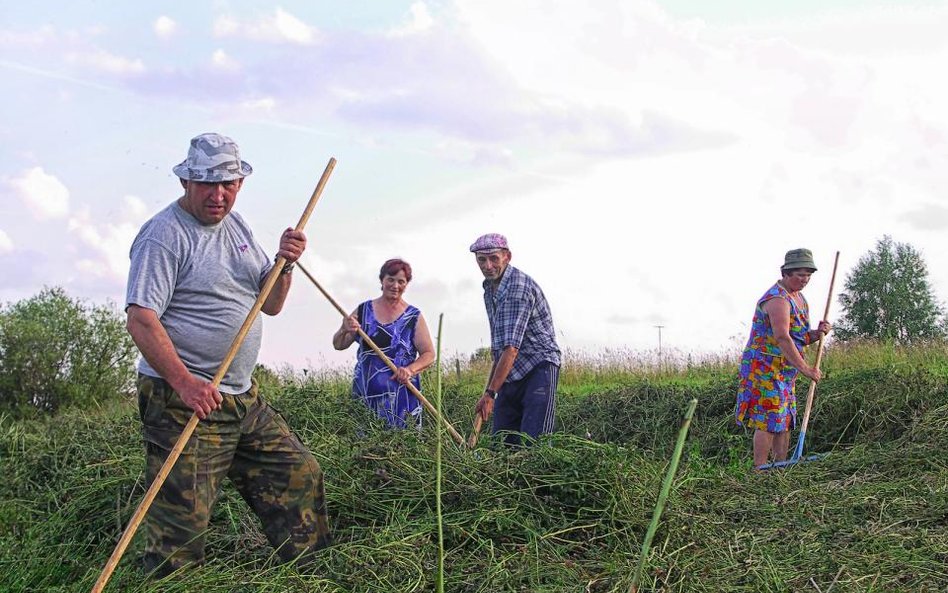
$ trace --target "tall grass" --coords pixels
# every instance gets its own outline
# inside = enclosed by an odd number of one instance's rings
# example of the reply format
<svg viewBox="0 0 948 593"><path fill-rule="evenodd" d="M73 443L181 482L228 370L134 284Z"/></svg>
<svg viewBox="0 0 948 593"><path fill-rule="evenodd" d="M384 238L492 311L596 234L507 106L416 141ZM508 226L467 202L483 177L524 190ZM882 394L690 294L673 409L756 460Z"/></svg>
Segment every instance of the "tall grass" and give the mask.
<svg viewBox="0 0 948 593"><path fill-rule="evenodd" d="M336 543L305 568L277 565L253 515L229 484L224 489L208 530L208 565L160 582L144 580L135 560L142 547L137 537L109 584L109 591L155 592L310 591L396 592L437 590L438 520L443 522L444 590L455 592L596 592L628 590L683 410L692 397L700 399L681 466L644 568L641 591L945 591L948 576L948 392L948 350L936 344L912 349L864 346L828 349L807 438L809 451L831 453L826 459L761 476L750 473L750 436L732 422L737 362L679 368L563 369L558 432L529 450L509 452L487 438L475 455L448 443L443 447L439 497L436 465L436 423L428 422L423 432L387 430L351 398L347 375L318 376L288 372L263 381L265 392L323 465ZM52 420L0 421L0 591L89 591L141 495L143 456L136 410L130 402L98 410L70 413ZM467 426L487 370L463 365L460 378L450 360L444 366L442 409L457 426ZM429 394L434 375L424 377Z"/></svg>
<svg viewBox="0 0 948 593"><path fill-rule="evenodd" d="M436 476L435 487L435 496L438 542L438 562L435 587L437 593L444 593L444 544L443 521L441 493L442 481L442 440L443 424L439 421L436 426L435 457ZM440 416L442 412L442 375L441 356L443 313L439 317L437 333L437 351L435 375L436 379L435 396L435 408Z"/></svg>
<svg viewBox="0 0 948 593"><path fill-rule="evenodd" d="M698 403L698 399L692 399L684 416L675 446L655 507L654 511L643 541L640 558L628 593L637 593L645 565L646 559L663 511L674 480L687 436L689 427Z"/></svg>

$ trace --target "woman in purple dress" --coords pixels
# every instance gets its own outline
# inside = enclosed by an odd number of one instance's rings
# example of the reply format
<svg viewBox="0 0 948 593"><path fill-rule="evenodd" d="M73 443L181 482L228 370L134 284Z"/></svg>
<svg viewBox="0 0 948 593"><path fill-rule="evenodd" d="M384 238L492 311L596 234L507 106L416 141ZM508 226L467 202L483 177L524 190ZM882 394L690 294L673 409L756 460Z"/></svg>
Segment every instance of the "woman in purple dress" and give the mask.
<svg viewBox="0 0 948 593"><path fill-rule="evenodd" d="M344 350L358 340L359 347L353 382L353 396L358 398L392 427L401 428L409 427L420 428L422 423L422 405L406 386L410 381L416 388L420 387L419 374L435 361L434 347L426 321L419 310L401 298L412 278L412 266L400 259L390 259L382 265L379 276L382 293L379 297L364 302L346 319L333 337L333 344L336 350ZM362 339L357 332L360 327L398 368L394 374L381 359Z"/></svg>

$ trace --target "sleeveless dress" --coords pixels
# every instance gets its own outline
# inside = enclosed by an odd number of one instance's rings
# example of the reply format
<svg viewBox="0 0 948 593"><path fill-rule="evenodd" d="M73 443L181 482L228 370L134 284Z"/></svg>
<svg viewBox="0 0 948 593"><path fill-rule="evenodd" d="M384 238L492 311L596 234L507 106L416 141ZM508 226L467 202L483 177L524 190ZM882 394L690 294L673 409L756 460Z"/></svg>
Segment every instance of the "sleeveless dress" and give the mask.
<svg viewBox="0 0 948 593"><path fill-rule="evenodd" d="M765 303L774 298L780 298L790 302L790 337L802 356L804 347L809 343L809 309L805 298L800 294L803 304L799 308L784 287L776 283L758 300L754 315L749 339L743 352L740 368L740 381L735 412L736 422L747 427L774 433L784 432L794 427L796 418L796 402L794 390L798 370L785 360L774 337L769 317L763 308Z"/></svg>
<svg viewBox="0 0 948 593"><path fill-rule="evenodd" d="M403 385L395 380L392 372L368 345L364 344L361 337L357 337L359 347L352 388L353 396L359 399L392 427L401 428L410 427L420 429L422 424L422 406L418 399ZM418 356L413 341L420 310L410 305L394 322L383 324L375 317L371 299L359 305L357 315L362 329L397 367L404 367L412 363ZM417 374L410 380L414 386L420 389L420 380Z"/></svg>

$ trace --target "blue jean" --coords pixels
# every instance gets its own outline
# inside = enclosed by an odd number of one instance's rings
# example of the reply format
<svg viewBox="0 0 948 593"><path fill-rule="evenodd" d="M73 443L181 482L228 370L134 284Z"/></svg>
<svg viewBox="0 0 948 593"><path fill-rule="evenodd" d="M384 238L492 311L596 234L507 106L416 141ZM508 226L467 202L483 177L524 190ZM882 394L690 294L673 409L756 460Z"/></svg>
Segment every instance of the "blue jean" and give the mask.
<svg viewBox="0 0 948 593"><path fill-rule="evenodd" d="M494 408L493 434L503 431L514 431L504 437L504 442L509 445L519 445L521 441L520 433L524 433L534 439L541 435L553 432L555 417L555 397L560 367L549 362L542 362L537 365L520 380L506 382L499 391Z"/></svg>

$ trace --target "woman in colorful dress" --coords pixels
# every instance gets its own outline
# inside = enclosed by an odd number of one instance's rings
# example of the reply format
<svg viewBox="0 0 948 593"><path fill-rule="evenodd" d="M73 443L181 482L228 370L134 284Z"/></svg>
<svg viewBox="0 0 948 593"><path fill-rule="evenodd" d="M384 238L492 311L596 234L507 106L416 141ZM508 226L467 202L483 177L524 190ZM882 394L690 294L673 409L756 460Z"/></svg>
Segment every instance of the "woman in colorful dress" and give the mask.
<svg viewBox="0 0 948 593"><path fill-rule="evenodd" d="M420 387L419 374L435 361L434 347L427 324L419 309L405 302L402 296L412 278L412 266L400 259L390 259L382 265L379 276L382 294L378 297L360 304L333 336L333 344L336 350L345 350L358 340L359 347L353 382L353 396L362 400L367 406L392 427L403 428L409 427L420 428L422 423L422 404L406 387L410 381L416 388ZM381 359L362 339L357 332L360 327L398 368L394 374Z"/></svg>
<svg viewBox="0 0 948 593"><path fill-rule="evenodd" d="M799 372L813 381L819 381L822 375L819 369L808 364L803 357L803 348L831 331L830 324L822 320L814 331L810 329L808 303L801 292L817 269L809 249L796 249L787 252L781 271L782 276L757 302L749 339L743 353L740 369L740 382L735 413L737 422L746 427L755 429L753 444L754 468L767 464L771 454L774 461L784 461L787 456L791 430L795 425L796 417L795 380Z"/></svg>

